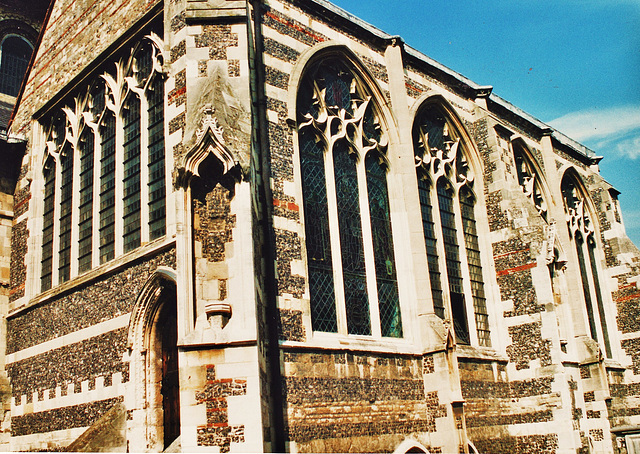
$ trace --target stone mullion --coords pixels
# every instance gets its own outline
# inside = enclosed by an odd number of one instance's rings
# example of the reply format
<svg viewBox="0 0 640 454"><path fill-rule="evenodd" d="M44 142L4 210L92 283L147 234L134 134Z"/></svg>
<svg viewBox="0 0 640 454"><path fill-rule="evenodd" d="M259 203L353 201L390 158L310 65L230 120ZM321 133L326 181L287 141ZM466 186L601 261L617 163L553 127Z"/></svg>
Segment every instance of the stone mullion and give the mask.
<svg viewBox="0 0 640 454"><path fill-rule="evenodd" d="M79 251L79 226L80 186L80 174L81 170L80 157L80 132L78 132L75 145L72 145L73 149L73 162L72 185L72 198L71 233L71 248L70 279L72 279L78 275L79 263L78 265Z"/></svg>
<svg viewBox="0 0 640 454"><path fill-rule="evenodd" d="M380 318L379 301L377 293L377 279L373 246L371 220L369 206L365 159L362 150L358 150L359 159L357 167L358 186L364 253L366 278L372 336L378 338L382 337Z"/></svg>
<svg viewBox="0 0 640 454"><path fill-rule="evenodd" d="M333 264L335 298L338 333L344 334L348 334L347 321L346 306L341 248L338 215L338 209L336 197L335 174L333 159L333 149L327 149L324 156L328 211L329 221L329 233L331 252Z"/></svg>

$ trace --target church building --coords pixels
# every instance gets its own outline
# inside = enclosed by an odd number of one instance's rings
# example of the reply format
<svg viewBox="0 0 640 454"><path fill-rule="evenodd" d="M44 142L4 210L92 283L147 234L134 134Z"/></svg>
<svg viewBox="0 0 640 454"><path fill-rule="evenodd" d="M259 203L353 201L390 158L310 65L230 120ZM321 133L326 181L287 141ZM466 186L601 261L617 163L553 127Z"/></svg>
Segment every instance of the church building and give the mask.
<svg viewBox="0 0 640 454"><path fill-rule="evenodd" d="M4 322L0 357L3 412L0 448L13 451L216 452L572 453L640 454L640 252L626 236L617 191L599 175L599 155L470 80L325 0L51 0L38 37L33 26L23 46L35 49L24 82L11 92L16 104L6 136L6 180L0 197L0 308ZM5 62L5 41L0 42L0 93Z"/></svg>

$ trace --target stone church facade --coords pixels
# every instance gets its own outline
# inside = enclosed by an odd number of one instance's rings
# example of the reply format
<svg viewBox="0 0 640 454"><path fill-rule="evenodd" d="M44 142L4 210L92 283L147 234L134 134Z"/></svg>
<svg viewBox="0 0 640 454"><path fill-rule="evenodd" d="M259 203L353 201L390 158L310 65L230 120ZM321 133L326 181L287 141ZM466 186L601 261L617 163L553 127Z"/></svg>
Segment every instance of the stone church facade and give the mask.
<svg viewBox="0 0 640 454"><path fill-rule="evenodd" d="M15 187L10 225L10 279L2 294L6 323L5 370L10 383L3 427L7 450L249 452L348 452L639 453L640 435L640 251L627 239L615 189L598 174L598 155L473 82L323 0L131 0L125 1L53 0L9 133L25 148Z"/></svg>

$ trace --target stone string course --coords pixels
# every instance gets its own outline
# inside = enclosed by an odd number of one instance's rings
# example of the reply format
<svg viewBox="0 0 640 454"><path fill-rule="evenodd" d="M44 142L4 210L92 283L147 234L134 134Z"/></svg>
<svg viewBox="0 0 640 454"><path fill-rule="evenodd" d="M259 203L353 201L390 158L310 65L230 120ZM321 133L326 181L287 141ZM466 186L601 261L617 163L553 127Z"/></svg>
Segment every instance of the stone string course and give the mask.
<svg viewBox="0 0 640 454"><path fill-rule="evenodd" d="M12 353L102 322L130 312L142 287L160 265L175 268L175 250L173 248L154 257L140 261L110 276L105 276L98 281L78 289L72 293L53 299L46 304L35 307L9 320L7 324L7 353Z"/></svg>
<svg viewBox="0 0 640 454"><path fill-rule="evenodd" d="M123 381L127 381L129 373L128 363L123 363L122 358L126 349L127 335L127 328L121 328L80 342L48 351L42 354L9 364L7 368L8 374L11 379L13 397L19 402L22 395L26 395L27 403L31 401L33 393L37 391L39 395L39 400L43 400L42 394L44 390L53 390L59 385L64 391L70 383L75 384L74 391L79 392L81 388L81 381L88 380L95 386L95 378L99 376L105 376L105 382L110 383L112 374L120 372L123 374Z"/></svg>
<svg viewBox="0 0 640 454"><path fill-rule="evenodd" d="M13 417L11 420L11 431L13 436L20 436L82 427L86 427L90 426L115 405L123 401L123 397L117 397L99 401L83 404Z"/></svg>

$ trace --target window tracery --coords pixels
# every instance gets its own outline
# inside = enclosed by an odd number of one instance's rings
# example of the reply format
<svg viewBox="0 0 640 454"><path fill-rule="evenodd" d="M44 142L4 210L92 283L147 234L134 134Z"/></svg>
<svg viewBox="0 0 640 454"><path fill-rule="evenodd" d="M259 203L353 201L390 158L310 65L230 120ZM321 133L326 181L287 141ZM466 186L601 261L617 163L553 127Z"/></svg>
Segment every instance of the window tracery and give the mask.
<svg viewBox="0 0 640 454"><path fill-rule="evenodd" d="M75 97L41 120L46 142L44 177L45 198L42 253L41 287L42 291L138 247L144 242L163 236L166 229L165 211L166 183L164 136L164 86L162 40L157 34L152 33L130 48L115 62L114 69L100 74L87 86L76 91Z"/></svg>
<svg viewBox="0 0 640 454"><path fill-rule="evenodd" d="M514 157L519 185L526 196L531 199L537 211L546 222L549 222L548 215L548 207L544 195L539 175L533 164L526 156L524 152L520 148L519 144L514 147Z"/></svg>
<svg viewBox="0 0 640 454"><path fill-rule="evenodd" d="M568 173L563 179L561 187L565 210L566 219L570 237L575 245L581 279L590 335L593 340L600 342L604 346L607 357L611 357L611 349L603 299L596 257L597 247L594 229L586 202L586 198L575 177ZM597 312L594 311L594 298Z"/></svg>
<svg viewBox="0 0 640 454"><path fill-rule="evenodd" d="M359 335L380 335L386 337L402 337L402 329L386 176L388 166L386 158L388 143L375 102L350 65L335 57L322 60L307 71L298 93L300 167L302 179L308 271L312 323L314 331L337 332Z"/></svg>
<svg viewBox="0 0 640 454"><path fill-rule="evenodd" d="M479 346L491 346L489 323L476 222L475 207L476 198L473 192L474 176L467 159L465 146L447 114L434 103L422 108L417 115L413 129L414 151L428 267L434 311L441 319L451 319L457 341L462 344L471 344L471 338L468 317L468 299L472 301L476 335Z"/></svg>

